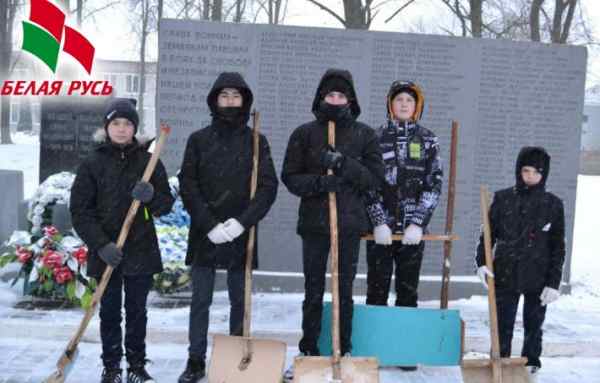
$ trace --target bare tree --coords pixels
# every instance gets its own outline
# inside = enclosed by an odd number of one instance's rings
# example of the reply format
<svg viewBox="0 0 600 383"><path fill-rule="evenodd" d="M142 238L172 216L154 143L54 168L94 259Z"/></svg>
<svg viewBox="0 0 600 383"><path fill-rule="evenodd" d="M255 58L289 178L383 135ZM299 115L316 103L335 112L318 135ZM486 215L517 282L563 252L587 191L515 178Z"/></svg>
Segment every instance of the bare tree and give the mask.
<svg viewBox="0 0 600 383"><path fill-rule="evenodd" d="M134 29L138 36L140 45L138 54L139 60L137 106L140 121L139 126L140 132L144 132L145 120L144 106L146 87L146 66L147 44L148 36L157 30L158 26L158 14L162 12L162 4L158 4L156 0L130 0L131 7L136 20L133 21Z"/></svg>
<svg viewBox="0 0 600 383"><path fill-rule="evenodd" d="M573 23L576 8L578 4L578 0L555 0L554 3L553 15L551 19L547 16L549 15L548 9L543 7L550 2L542 0L533 0L531 8L530 17L531 39L534 41L541 41L543 36L540 30L544 29L544 23L540 23L540 15L544 15L546 22L546 27L549 33L549 38L552 43L558 43L562 44L566 43L569 37Z"/></svg>
<svg viewBox="0 0 600 383"><path fill-rule="evenodd" d="M17 0L0 0L0 80L4 81L9 78L11 70L13 37L13 28L15 17L19 4ZM10 133L10 95L0 97L0 144L12 144Z"/></svg>
<svg viewBox="0 0 600 383"><path fill-rule="evenodd" d="M567 43L573 32L580 36L586 35L586 23L582 13L576 14L580 2L576 0L440 0L457 18L461 27L462 36L497 38L505 38L518 40L545 41L555 43ZM591 34L587 33L589 42Z"/></svg>
<svg viewBox="0 0 600 383"><path fill-rule="evenodd" d="M288 0L257 0L258 9L255 15L254 23L256 21L258 16L263 12L267 15L268 24L274 25L281 24L285 17L287 9L288 4Z"/></svg>
<svg viewBox="0 0 600 383"><path fill-rule="evenodd" d="M364 0L364 6L363 4L363 0L343 0L343 5L344 15L342 16L330 8L324 5L322 1L312 0L306 0L332 16L340 22L346 29L369 29L373 20L379 13L381 9L385 4L390 3L391 0L385 0L379 1L376 5L374 0ZM405 0L401 6L385 21L388 22L397 15L409 5L415 2L415 0Z"/></svg>

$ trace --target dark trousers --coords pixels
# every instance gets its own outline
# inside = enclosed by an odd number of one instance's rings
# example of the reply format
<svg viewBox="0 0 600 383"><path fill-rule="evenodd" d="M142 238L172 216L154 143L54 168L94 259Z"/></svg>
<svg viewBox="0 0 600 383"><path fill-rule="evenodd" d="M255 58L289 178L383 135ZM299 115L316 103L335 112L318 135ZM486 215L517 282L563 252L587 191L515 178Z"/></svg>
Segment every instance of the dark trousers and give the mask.
<svg viewBox="0 0 600 383"><path fill-rule="evenodd" d="M527 365L541 367L540 357L542 350L542 326L545 319L546 306L542 306L539 297L541 292L529 293L523 294L524 298L523 314L524 336L523 348L520 355L529 359ZM511 354L511 345L513 336L513 332L519 301L521 294L517 292L500 290L496 290L496 299L497 307L501 357L509 357Z"/></svg>
<svg viewBox="0 0 600 383"><path fill-rule="evenodd" d="M304 234L302 238L303 250L303 269L305 280L305 297L302 308L303 312L302 323L303 336L299 343L299 348L301 352L319 355L317 344L321 329L321 324L326 275L330 250L330 240L329 235L317 234ZM339 236L339 279L340 327L341 349L342 355L347 352L351 352L352 346L351 342L353 307L353 283L357 269L360 241L360 236Z"/></svg>
<svg viewBox="0 0 600 383"><path fill-rule="evenodd" d="M423 241L417 245L403 245L399 242L395 242L390 246L377 245L374 241L367 241L367 263L368 267L367 280L367 294L366 303L369 305L387 305L391 281L391 277L395 267L395 276L396 306L417 307L419 279L424 247Z"/></svg>
<svg viewBox="0 0 600 383"><path fill-rule="evenodd" d="M152 275L123 276L119 267L112 274L100 304L100 331L102 343L102 359L105 367L114 368L120 365L123 354L122 343L123 339L121 326L122 314L123 288L125 293L125 346L127 362L132 365L144 363L145 359L145 343L147 319L147 311L146 307L147 297L153 281Z"/></svg>
<svg viewBox="0 0 600 383"><path fill-rule="evenodd" d="M207 337L209 325L209 310L213 297L216 270L212 267L205 267L194 265L192 268L192 299L190 308L189 331L189 355L191 359L201 360L205 361L207 346ZM241 336L243 329L244 299L244 269L232 269L227 271L227 282L230 304L229 331L230 335Z"/></svg>

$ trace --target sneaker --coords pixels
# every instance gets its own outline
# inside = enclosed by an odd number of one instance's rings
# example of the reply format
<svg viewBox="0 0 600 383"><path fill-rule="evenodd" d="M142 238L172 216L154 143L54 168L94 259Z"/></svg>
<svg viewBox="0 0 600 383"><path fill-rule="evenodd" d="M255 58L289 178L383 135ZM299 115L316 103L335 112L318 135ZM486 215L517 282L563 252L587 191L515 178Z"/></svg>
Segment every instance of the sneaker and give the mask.
<svg viewBox="0 0 600 383"><path fill-rule="evenodd" d="M537 381L538 372L540 368L537 366L526 366L528 371L529 377L529 382L532 383L536 383Z"/></svg>
<svg viewBox="0 0 600 383"><path fill-rule="evenodd" d="M120 368L104 368L101 378L101 383L122 383L122 369Z"/></svg>
<svg viewBox="0 0 600 383"><path fill-rule="evenodd" d="M186 368L182 374L178 377L178 383L196 383L205 376L205 360L197 360L188 358Z"/></svg>
<svg viewBox="0 0 600 383"><path fill-rule="evenodd" d="M127 383L155 383L155 381L148 373L145 369L144 364L139 364L137 365L131 366L127 370Z"/></svg>

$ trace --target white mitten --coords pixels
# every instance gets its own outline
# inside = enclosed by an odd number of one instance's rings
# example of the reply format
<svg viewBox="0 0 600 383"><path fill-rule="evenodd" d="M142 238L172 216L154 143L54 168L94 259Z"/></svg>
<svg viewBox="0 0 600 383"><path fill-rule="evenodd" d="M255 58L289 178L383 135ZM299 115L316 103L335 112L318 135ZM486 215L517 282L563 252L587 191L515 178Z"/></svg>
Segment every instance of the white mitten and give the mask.
<svg viewBox="0 0 600 383"><path fill-rule="evenodd" d="M489 276L490 278L494 278L494 276L492 272L484 265L485 266L480 266L477 270L477 274L482 284L485 288L486 290L488 289L487 278L485 277Z"/></svg>
<svg viewBox="0 0 600 383"><path fill-rule="evenodd" d="M221 223L220 223L214 227L207 235L210 241L214 244L221 244L227 242L231 242L233 239L230 235L225 229L223 224Z"/></svg>
<svg viewBox="0 0 600 383"><path fill-rule="evenodd" d="M420 243L422 239L423 233L423 229L417 225L411 224L405 229L402 244L407 245L416 245Z"/></svg>
<svg viewBox="0 0 600 383"><path fill-rule="evenodd" d="M224 222L224 227L225 231L229 234L229 236L235 239L241 235L245 230L245 229L235 218L231 218Z"/></svg>
<svg viewBox="0 0 600 383"><path fill-rule="evenodd" d="M560 293L559 290L549 287L544 287L544 288L540 296L541 304L543 306L545 306L555 301L560 297Z"/></svg>
<svg viewBox="0 0 600 383"><path fill-rule="evenodd" d="M383 245L391 245L392 243L392 232L388 225L386 224L381 224L383 225L376 226L373 231L374 239L376 244Z"/></svg>

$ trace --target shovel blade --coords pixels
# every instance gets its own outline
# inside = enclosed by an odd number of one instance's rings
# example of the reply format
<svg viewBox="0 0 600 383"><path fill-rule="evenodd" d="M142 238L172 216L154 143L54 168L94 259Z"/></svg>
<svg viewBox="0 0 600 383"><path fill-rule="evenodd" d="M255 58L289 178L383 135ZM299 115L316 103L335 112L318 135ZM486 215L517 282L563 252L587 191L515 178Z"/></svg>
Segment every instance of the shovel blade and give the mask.
<svg viewBox="0 0 600 383"><path fill-rule="evenodd" d="M294 361L294 383L313 383L336 382L333 378L332 357L296 357ZM342 383L379 383L378 363L376 358L362 357L344 357L340 359L341 361Z"/></svg>
<svg viewBox="0 0 600 383"><path fill-rule="evenodd" d="M283 342L274 340L247 338L235 336L215 335L213 345L208 375L208 383L245 383L250 382L281 383L285 361L287 345ZM249 341L251 352L251 360L240 369L240 364L244 356L245 346Z"/></svg>
<svg viewBox="0 0 600 383"><path fill-rule="evenodd" d="M494 380L491 366L470 366L468 367L462 366L463 383L494 383ZM524 366L508 365L501 366L502 378L502 383L529 383L530 381L528 371Z"/></svg>

